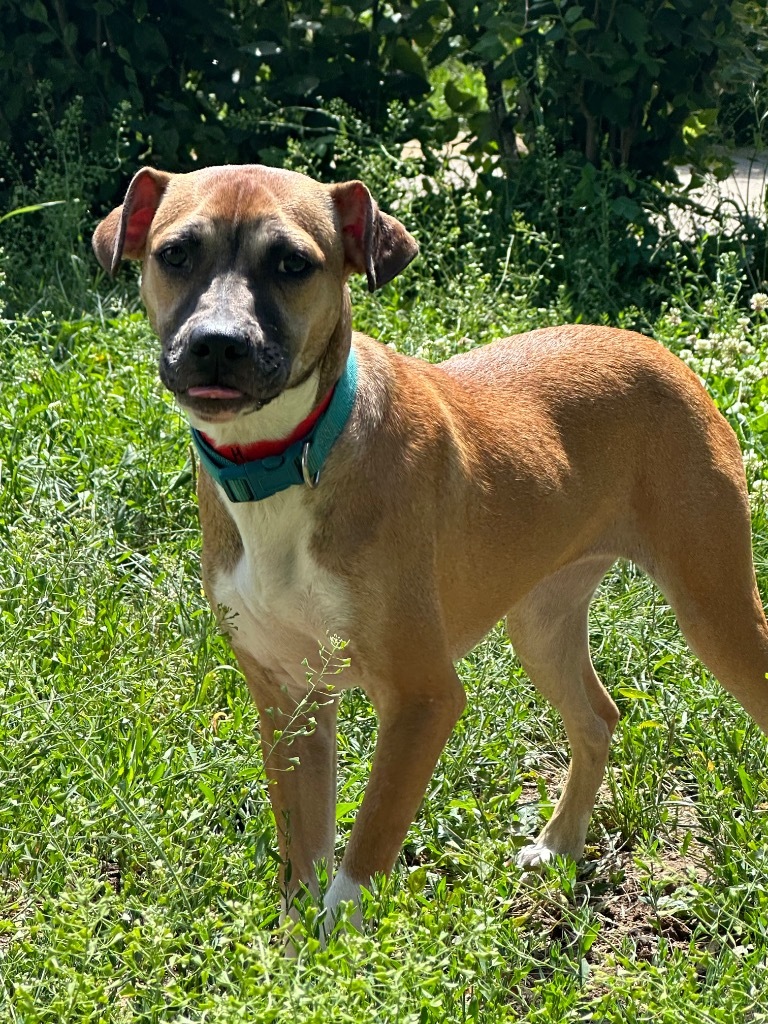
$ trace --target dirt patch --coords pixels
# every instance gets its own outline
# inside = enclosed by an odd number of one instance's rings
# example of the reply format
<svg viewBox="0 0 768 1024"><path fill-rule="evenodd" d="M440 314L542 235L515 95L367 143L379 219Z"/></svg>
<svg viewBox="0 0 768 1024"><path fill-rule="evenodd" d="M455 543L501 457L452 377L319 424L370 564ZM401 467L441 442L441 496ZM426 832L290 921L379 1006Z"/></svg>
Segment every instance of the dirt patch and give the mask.
<svg viewBox="0 0 768 1024"><path fill-rule="evenodd" d="M697 923L693 915L686 910L695 887L706 882L706 869L692 857L667 848L650 860L640 858L630 851L615 852L580 865L573 878L564 885L563 878L547 880L546 876L529 881L529 888L523 886L511 913L530 931L560 945L563 952L593 968L624 958L633 962L653 962L677 948L688 953ZM549 956L542 949L542 967ZM702 936L702 948L709 940Z"/></svg>
<svg viewBox="0 0 768 1024"><path fill-rule="evenodd" d="M673 208L670 212L673 221L683 237L693 237L703 231L716 233L721 230L723 223L732 228L743 222L745 215L760 220L764 214L768 187L768 153L742 150L725 154L734 164L733 171L722 182L708 177L701 186L689 192L688 197L694 204L690 209ZM691 168L680 168L678 173L683 189L691 182Z"/></svg>
<svg viewBox="0 0 768 1024"><path fill-rule="evenodd" d="M694 195L702 200L709 208L713 208L718 199L730 200L740 208L755 213L763 209L766 197L766 185L768 178L768 153L751 150L737 150L726 154L733 163L733 170L727 178L716 184L705 185L694 191ZM679 170L681 184L686 185L691 181L690 167Z"/></svg>
<svg viewBox="0 0 768 1024"><path fill-rule="evenodd" d="M678 893L688 894L692 884L705 882L706 876L704 869L690 858L680 856L668 851L667 855L650 865L652 872L649 876L648 866L640 868L631 854L624 854L619 857L624 880L609 894L604 897L596 908L601 927L598 937L590 951L590 960L599 961L625 946L634 950L634 960L651 961L658 955L661 939L667 947L689 948L695 925L690 919L665 909L670 897ZM667 898L656 902L659 896Z"/></svg>
<svg viewBox="0 0 768 1024"><path fill-rule="evenodd" d="M696 932L704 948L710 939L701 928L693 908L708 877L702 846L691 840L698 828L694 806L679 793L667 804L675 809L653 853L623 847L617 837L612 848L610 833L600 837L600 849L588 845L584 861L568 868L558 866L527 874L509 913L526 929L551 941L558 941L562 948L594 968L623 955L627 960L652 962L675 947L687 952ZM540 765L537 780L526 780L516 806L528 841L541 823L538 812L545 791L551 799L557 797L563 775L552 766ZM598 794L596 822L600 807L610 804L611 796L605 783ZM543 946L542 963L547 949Z"/></svg>

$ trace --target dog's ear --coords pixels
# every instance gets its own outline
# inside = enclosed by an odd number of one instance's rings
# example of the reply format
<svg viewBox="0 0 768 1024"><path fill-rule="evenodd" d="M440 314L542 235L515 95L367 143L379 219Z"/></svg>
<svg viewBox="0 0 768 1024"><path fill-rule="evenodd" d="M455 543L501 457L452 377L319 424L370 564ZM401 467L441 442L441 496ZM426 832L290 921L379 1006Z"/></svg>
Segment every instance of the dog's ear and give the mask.
<svg viewBox="0 0 768 1024"><path fill-rule="evenodd" d="M97 226L92 239L92 244L96 257L103 268L113 276L122 258L139 259L143 258L149 227L171 177L170 173L144 168L133 177L122 205L114 210Z"/></svg>
<svg viewBox="0 0 768 1024"><path fill-rule="evenodd" d="M369 288L371 292L389 282L407 266L418 253L418 243L398 220L380 211L364 184L359 181L351 181L329 187L340 220L346 261L354 271L366 274Z"/></svg>

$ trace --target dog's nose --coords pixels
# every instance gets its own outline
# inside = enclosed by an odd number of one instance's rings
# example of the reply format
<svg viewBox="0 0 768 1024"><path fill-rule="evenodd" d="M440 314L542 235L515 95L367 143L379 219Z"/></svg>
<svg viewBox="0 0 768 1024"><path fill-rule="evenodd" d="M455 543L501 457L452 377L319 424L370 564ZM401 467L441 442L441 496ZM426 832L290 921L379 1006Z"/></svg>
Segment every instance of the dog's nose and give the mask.
<svg viewBox="0 0 768 1024"><path fill-rule="evenodd" d="M245 357L249 348L249 342L247 336L237 330L207 325L199 325L192 332L189 338L189 352L199 367L205 367L214 370L218 368L230 367Z"/></svg>

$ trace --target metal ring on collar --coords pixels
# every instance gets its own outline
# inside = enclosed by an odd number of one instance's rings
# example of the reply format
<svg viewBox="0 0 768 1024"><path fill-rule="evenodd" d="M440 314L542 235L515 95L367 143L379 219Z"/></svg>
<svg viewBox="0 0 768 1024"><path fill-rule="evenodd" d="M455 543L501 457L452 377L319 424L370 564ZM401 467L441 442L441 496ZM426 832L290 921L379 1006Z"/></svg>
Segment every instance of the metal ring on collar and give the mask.
<svg viewBox="0 0 768 1024"><path fill-rule="evenodd" d="M304 443L301 454L301 469L304 482L308 488L313 489L318 485L320 477L320 469L313 476L310 470L309 463L309 452L311 443L309 440Z"/></svg>

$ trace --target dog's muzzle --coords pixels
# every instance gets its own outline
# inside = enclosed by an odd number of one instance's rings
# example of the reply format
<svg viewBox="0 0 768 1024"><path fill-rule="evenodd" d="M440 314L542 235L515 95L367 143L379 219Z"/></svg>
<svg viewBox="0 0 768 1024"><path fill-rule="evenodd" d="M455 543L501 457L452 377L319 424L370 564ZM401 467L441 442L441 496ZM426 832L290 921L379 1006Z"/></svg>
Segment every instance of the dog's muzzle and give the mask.
<svg viewBox="0 0 768 1024"><path fill-rule="evenodd" d="M177 338L165 351L160 362L160 375L163 382L176 396L180 403L207 418L218 418L219 413L258 409L281 393L287 382L290 370L289 360L283 348L262 336L260 332L247 330L237 325L204 321L194 326L185 337Z"/></svg>

